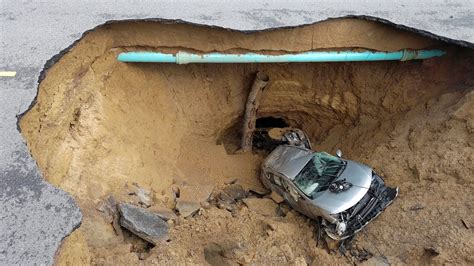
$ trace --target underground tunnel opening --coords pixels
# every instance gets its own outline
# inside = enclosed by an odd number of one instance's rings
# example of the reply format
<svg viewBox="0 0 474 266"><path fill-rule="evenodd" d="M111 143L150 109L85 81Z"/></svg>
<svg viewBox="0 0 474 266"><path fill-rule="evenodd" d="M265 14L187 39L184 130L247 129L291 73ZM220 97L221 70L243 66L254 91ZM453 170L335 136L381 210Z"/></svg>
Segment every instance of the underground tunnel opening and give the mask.
<svg viewBox="0 0 474 266"><path fill-rule="evenodd" d="M264 117L258 118L256 120L256 128L282 128L289 127L289 124L284 120L286 119L279 117L268 116Z"/></svg>
<svg viewBox="0 0 474 266"><path fill-rule="evenodd" d="M326 250L316 247L312 222L281 204L266 201L258 177L265 154L257 153L236 154L228 151L231 143L237 148L246 99L256 71L267 73L271 80L263 92L258 112L257 127L294 127L304 130L312 142L314 149L334 153L339 148L343 150L344 156L370 165L385 177L387 183L399 186L402 192L400 199L372 225L367 228L368 234L356 239L358 249L385 256L394 262L419 262L425 258L423 248L414 249L410 243L423 247L432 244L435 229L443 228L436 236L436 244L445 252L436 259L457 258L458 262L466 262L472 234L463 232L452 216L468 214L472 195L473 100L472 51L375 22L356 19L336 19L301 27L249 33L193 25L152 22L125 22L103 25L90 32L48 69L39 86L37 100L19 122L22 133L46 180L72 194L80 206L84 216L82 226L65 240L58 254L58 261L137 264L141 260L152 263L208 263L214 261L233 263L294 263L299 262L346 263L345 258L329 255ZM142 49L149 51L174 52L181 50L203 52L262 52L274 54L333 49L396 51L406 49L424 49L433 47L448 51L447 56L421 61L258 64L191 64L187 65L122 63L115 59L120 52ZM117 201L152 210L180 210L178 216L169 220L169 241L151 248L128 234L124 237L114 215L103 206L110 194ZM230 206L214 204L224 190L240 191L248 197L261 200L258 206L238 200ZM428 210L436 206L448 211L442 213L421 211L413 218L411 208L419 203ZM197 206L199 210L184 218L184 207ZM358 256L351 256L350 261L358 262ZM462 248L451 249L454 243Z"/></svg>

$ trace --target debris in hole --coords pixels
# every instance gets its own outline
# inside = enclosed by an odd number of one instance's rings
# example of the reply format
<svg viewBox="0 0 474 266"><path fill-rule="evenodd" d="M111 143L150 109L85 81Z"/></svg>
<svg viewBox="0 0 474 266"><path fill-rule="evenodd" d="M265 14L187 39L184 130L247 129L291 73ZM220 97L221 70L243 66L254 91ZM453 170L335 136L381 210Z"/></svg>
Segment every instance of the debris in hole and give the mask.
<svg viewBox="0 0 474 266"><path fill-rule="evenodd" d="M221 209L225 209L231 212L233 212L236 208L235 203L236 205L236 200L227 194L228 193L220 192L217 198L217 207Z"/></svg>
<svg viewBox="0 0 474 266"><path fill-rule="evenodd" d="M427 255L434 257L440 255L441 252L440 251L437 247L431 246L429 247L425 247L424 250Z"/></svg>
<svg viewBox="0 0 474 266"><path fill-rule="evenodd" d="M239 201L247 197L248 195L247 191L239 184L234 183L225 187L217 196L215 200L216 206L221 209L225 209L231 212L233 212L237 209L235 204Z"/></svg>
<svg viewBox="0 0 474 266"><path fill-rule="evenodd" d="M150 207L153 203L152 195L151 191L145 189L138 186L139 185L135 183L134 185L136 186L136 196L138 197L139 203L140 204L146 207Z"/></svg>
<svg viewBox="0 0 474 266"><path fill-rule="evenodd" d="M112 195L109 195L106 199L98 203L97 210L103 213L105 218L108 221L106 222L112 223L114 215L115 214L117 213L117 209L116 207L117 203L115 199Z"/></svg>
<svg viewBox="0 0 474 266"><path fill-rule="evenodd" d="M262 150L268 152L268 153L272 151L280 145L291 145L299 147L303 147L311 149L311 144L307 136L301 129L293 128L260 128L255 131L253 144L256 150Z"/></svg>
<svg viewBox="0 0 474 266"><path fill-rule="evenodd" d="M150 207L154 203L153 201L152 192L149 190L145 189L140 186L135 182L134 183L133 181L131 189L127 184L126 186L126 190L129 197L129 202L142 206L146 208Z"/></svg>
<svg viewBox="0 0 474 266"><path fill-rule="evenodd" d="M243 125L241 145L241 152L247 152L252 150L253 135L256 127L256 120L257 110L259 106L260 102L261 94L263 90L269 81L269 77L265 74L261 72L257 72L257 73L246 103Z"/></svg>
<svg viewBox="0 0 474 266"><path fill-rule="evenodd" d="M371 253L364 249L351 248L349 251L350 251L351 256L352 256L359 262L367 261L368 260L374 256ZM377 265L379 264L375 264L373 265ZM384 257L379 257L382 258Z"/></svg>
<svg viewBox="0 0 474 266"><path fill-rule="evenodd" d="M112 195L109 195L104 201L100 202L98 207L97 210L103 213L107 222L111 223L113 227L116 234L122 239L123 239L123 234L122 230L120 226L120 217L119 212L117 208L117 203L115 199Z"/></svg>
<svg viewBox="0 0 474 266"><path fill-rule="evenodd" d="M121 215L120 220L120 224L131 232L143 239L155 245L159 244L159 242L164 240L168 240L168 231L169 227L167 223L158 215L139 207L126 203L119 203L118 206Z"/></svg>
<svg viewBox="0 0 474 266"><path fill-rule="evenodd" d="M212 192L214 187L211 185L204 185L194 186L186 185L179 188L179 197L176 203L176 209L182 217L186 218L196 213L201 207L201 202L207 202Z"/></svg>
<svg viewBox="0 0 474 266"><path fill-rule="evenodd" d="M177 215L174 212L174 211L168 208L160 206L155 205L148 208L147 211L149 211L157 215L161 218L166 221L171 220L175 220L177 219Z"/></svg>
<svg viewBox="0 0 474 266"><path fill-rule="evenodd" d="M251 211L270 217L276 216L276 208L277 206L273 200L266 198L244 198L243 201L250 211Z"/></svg>
<svg viewBox="0 0 474 266"><path fill-rule="evenodd" d="M278 203L277 212L278 216L285 217L288 213L290 211L290 207L285 203L284 202L279 204Z"/></svg>
<svg viewBox="0 0 474 266"><path fill-rule="evenodd" d="M336 240L342 240L350 237L362 229L388 207L398 195L398 188L386 187L384 181L369 167L363 164L341 158L342 152L338 151L338 156L333 156L324 152L315 152L305 146L283 145L277 147L267 158L262 165L262 173L260 177L262 183L274 193L283 193L281 198L286 198L291 206L296 210L310 218L317 221L323 213L322 226L329 237Z"/></svg>
<svg viewBox="0 0 474 266"><path fill-rule="evenodd" d="M241 200L247 197L247 193L243 187L239 184L231 184L223 189L223 193L227 194L230 197L235 201Z"/></svg>
<svg viewBox="0 0 474 266"><path fill-rule="evenodd" d="M200 202L190 201L178 200L178 202L176 204L176 209L180 215L181 216L185 218L190 216L198 212L201 207L201 203Z"/></svg>

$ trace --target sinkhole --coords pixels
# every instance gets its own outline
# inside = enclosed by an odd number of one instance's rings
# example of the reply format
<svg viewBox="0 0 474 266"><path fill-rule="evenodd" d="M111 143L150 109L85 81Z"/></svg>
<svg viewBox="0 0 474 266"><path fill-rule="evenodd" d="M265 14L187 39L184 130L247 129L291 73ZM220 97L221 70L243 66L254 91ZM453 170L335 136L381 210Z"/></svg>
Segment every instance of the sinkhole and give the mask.
<svg viewBox="0 0 474 266"><path fill-rule="evenodd" d="M377 239L361 240L361 246L376 242L385 255L392 256L405 252L408 260L419 261L424 256L406 243L429 243L429 236L416 234L449 220L449 214L421 213L423 225L400 214L400 207L415 201L430 204L441 194L451 197L453 186L466 193L457 200L467 203L473 201L468 190L472 187L473 107L473 54L471 50L377 22L353 18L329 20L311 25L249 33L188 24L139 21L108 23L89 32L71 48L52 60L40 82L36 101L19 122L22 134L45 179L71 194L79 204L84 215L82 226L63 243L61 259L101 263L108 260L125 263L137 263L140 259L174 263L205 263L204 246L237 246L240 253L223 259L236 262L264 262L286 263L302 258L306 261L347 262L316 248L309 221L297 214L274 220L285 230L268 233L261 216L245 213L230 215L212 209L200 217L180 220L171 231L171 241L145 257L128 247L139 240L124 241L115 235L112 227L97 211L95 206L111 193L119 199L127 199L127 188L135 184L152 191L154 203L170 208L174 207L173 187L185 185L195 186L212 185L217 189L232 178L247 189L262 189L257 177L264 155L259 153L233 154L238 144L245 103L256 72L261 70L271 78L263 93L258 111L257 127L295 127L304 130L312 141L314 149L334 153L337 148L342 149L346 157L369 164L385 177L388 183L401 186L402 198L368 229ZM445 56L428 60L368 62L251 64L150 64L117 62L119 52L141 50L167 52L185 51L202 52L256 52L273 54L347 49L381 51L438 48L448 52ZM441 232L457 240L457 245L469 245L468 236L464 237L454 229ZM279 247L288 242L293 256L279 256ZM468 210L453 201L439 203L447 209L456 205L461 213ZM468 256L460 249L447 249L450 255ZM400 227L416 233L400 236Z"/></svg>

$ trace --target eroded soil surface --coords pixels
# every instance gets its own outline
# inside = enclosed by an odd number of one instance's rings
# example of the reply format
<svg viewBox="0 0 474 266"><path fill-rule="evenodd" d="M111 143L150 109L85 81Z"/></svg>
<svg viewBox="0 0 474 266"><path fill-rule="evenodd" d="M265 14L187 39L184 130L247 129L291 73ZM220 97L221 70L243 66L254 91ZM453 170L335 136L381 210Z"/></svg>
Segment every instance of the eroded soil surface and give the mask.
<svg viewBox="0 0 474 266"><path fill-rule="evenodd" d="M265 263L288 264L355 263L372 256L371 262L410 263L474 263L473 205L474 201L474 107L473 52L373 22L351 19L338 19L299 28L274 30L249 34L220 29L181 24L166 24L155 22L130 22L104 25L89 33L48 70L40 85L37 101L20 121L21 130L35 159L47 180L73 195L83 211L84 219L81 227L65 240L58 255L57 263L130 264L147 263L165 264L187 263L236 264ZM131 187L138 186L152 192L152 207L175 208L176 190L185 186L199 188L212 186L214 197L233 179L247 190L262 191L258 176L263 154L228 154L238 139L238 130L253 77L258 70L270 76L270 82L263 93L258 116L280 118L290 126L302 128L311 139L314 149L334 153L337 148L343 149L344 157L368 164L384 177L389 186L400 186L400 196L381 216L358 235L346 257L316 245L314 225L310 220L293 211L268 216L268 209L278 205L253 210L239 200L232 211L212 203L204 204L199 212L187 218L179 217L170 224L170 241L151 247L129 233L121 238L97 207L110 194L120 201L136 203L130 195ZM209 65L127 64L116 61L117 54L123 51L143 50L173 52L178 50L235 52L248 51L274 53L332 49L336 50L355 49L389 51L435 47L448 51L444 57L422 61L294 64L219 64Z"/></svg>

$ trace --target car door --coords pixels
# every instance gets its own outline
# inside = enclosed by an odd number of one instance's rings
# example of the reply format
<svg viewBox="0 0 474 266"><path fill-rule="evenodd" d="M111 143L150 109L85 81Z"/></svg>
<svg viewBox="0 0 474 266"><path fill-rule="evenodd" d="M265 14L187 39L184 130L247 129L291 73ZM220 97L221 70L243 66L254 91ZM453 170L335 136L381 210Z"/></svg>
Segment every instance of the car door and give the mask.
<svg viewBox="0 0 474 266"><path fill-rule="evenodd" d="M308 205L310 203L309 199L305 196L300 194L300 192L286 176L281 175L277 173L273 173L270 178L270 181L272 185L272 190L281 195L288 203L292 208L312 218L311 212L309 212Z"/></svg>
<svg viewBox="0 0 474 266"><path fill-rule="evenodd" d="M271 186L271 190L274 191L283 197L286 198L285 195L287 192L286 192L282 182L283 177L278 174L273 172L268 174L268 179L270 182Z"/></svg>
<svg viewBox="0 0 474 266"><path fill-rule="evenodd" d="M291 205L300 212L311 218L314 218L313 212L311 210L311 200L294 185L292 181L288 179L284 179L284 184L283 185L285 188L286 194L285 192L286 197L285 198L290 204Z"/></svg>

